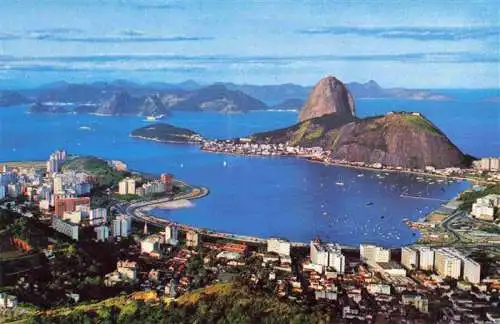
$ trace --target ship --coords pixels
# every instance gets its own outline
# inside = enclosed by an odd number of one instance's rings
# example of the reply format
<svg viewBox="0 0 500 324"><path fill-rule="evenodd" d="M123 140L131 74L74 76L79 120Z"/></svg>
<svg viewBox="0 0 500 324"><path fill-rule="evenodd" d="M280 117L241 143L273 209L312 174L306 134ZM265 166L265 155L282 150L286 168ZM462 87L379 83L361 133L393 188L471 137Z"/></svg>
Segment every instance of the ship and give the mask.
<svg viewBox="0 0 500 324"><path fill-rule="evenodd" d="M341 186L345 185L344 184L344 183L341 176L339 176L339 178L337 182L334 184Z"/></svg>
<svg viewBox="0 0 500 324"><path fill-rule="evenodd" d="M152 115L150 116L146 116L146 120L149 121L155 121L159 119L161 119L165 116L163 115Z"/></svg>

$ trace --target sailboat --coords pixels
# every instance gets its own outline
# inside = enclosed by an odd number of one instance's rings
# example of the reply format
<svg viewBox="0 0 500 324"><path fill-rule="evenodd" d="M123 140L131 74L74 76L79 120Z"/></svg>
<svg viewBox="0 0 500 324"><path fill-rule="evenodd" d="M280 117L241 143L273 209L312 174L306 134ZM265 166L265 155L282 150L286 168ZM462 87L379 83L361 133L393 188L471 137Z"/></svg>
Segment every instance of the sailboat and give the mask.
<svg viewBox="0 0 500 324"><path fill-rule="evenodd" d="M223 166L226 167L227 166L227 162L225 161L223 161Z"/></svg>
<svg viewBox="0 0 500 324"><path fill-rule="evenodd" d="M339 176L339 178L337 182L334 184L341 186L345 185L344 184L343 179L342 181L342 176Z"/></svg>

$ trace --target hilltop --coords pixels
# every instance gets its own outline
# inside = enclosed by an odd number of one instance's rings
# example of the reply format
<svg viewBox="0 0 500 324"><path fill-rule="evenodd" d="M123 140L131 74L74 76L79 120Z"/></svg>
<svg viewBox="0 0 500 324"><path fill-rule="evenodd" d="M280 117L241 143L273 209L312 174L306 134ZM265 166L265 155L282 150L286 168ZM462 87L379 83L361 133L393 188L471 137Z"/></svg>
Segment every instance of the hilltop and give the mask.
<svg viewBox="0 0 500 324"><path fill-rule="evenodd" d="M351 95L339 80L332 77L327 77L319 82L311 93L308 101L303 107L300 115L302 121L287 128L251 135L252 140L257 143L287 143L293 146L313 147L318 146L330 152L332 158L352 162L379 163L390 166L421 169L429 165L439 168L464 165L466 159L465 155L453 144L439 128L421 114L401 112L361 119L354 116L354 103L350 102Z"/></svg>
<svg viewBox="0 0 500 324"><path fill-rule="evenodd" d="M201 136L195 132L191 130L184 128L180 128L169 124L161 123L155 124L146 126L136 129L132 131L131 136L134 137L151 140L163 142L183 143L192 142L201 142Z"/></svg>

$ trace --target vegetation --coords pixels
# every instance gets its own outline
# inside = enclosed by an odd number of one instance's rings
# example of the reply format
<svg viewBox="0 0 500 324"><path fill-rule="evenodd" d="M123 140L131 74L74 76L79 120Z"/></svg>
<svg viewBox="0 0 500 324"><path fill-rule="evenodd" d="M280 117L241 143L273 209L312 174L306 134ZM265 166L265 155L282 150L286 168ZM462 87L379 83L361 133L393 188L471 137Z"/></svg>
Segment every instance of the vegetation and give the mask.
<svg viewBox="0 0 500 324"><path fill-rule="evenodd" d="M130 134L133 136L168 142L187 142L192 141L194 136L198 135L197 133L191 130L183 128L176 127L172 125L168 124L156 124L148 126L136 129Z"/></svg>
<svg viewBox="0 0 500 324"><path fill-rule="evenodd" d="M81 171L86 172L92 175L97 177L99 185L103 187L111 187L116 186L118 182L130 173L123 171L115 171L105 160L95 157L75 157L65 162L62 168L63 171L68 170Z"/></svg>
<svg viewBox="0 0 500 324"><path fill-rule="evenodd" d="M432 123L423 117L418 115L406 114L403 115L405 121L406 119L410 124L415 126L419 129L427 132L437 134L435 135L440 135L441 133Z"/></svg>
<svg viewBox="0 0 500 324"><path fill-rule="evenodd" d="M464 192L460 195L460 199L463 203L460 207L461 210L470 211L472 207L472 205L477 199L485 196L491 194L500 194L500 184L494 184L496 185L491 185L482 190L478 191L468 191Z"/></svg>
<svg viewBox="0 0 500 324"><path fill-rule="evenodd" d="M167 305L160 303L148 303L124 297L113 298L97 303L57 309L30 318L27 323L184 323L311 323L332 322L330 311L320 308L311 308L280 300L274 295L254 290L246 286L234 283L232 284L219 284L211 286L188 293Z"/></svg>

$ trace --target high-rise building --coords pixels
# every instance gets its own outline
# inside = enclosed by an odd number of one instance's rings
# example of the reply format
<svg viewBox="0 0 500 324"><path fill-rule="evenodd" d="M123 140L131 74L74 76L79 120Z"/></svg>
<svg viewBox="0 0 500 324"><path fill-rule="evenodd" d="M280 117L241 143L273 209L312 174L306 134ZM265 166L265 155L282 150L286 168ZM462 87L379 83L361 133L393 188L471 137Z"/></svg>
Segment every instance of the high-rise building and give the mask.
<svg viewBox="0 0 500 324"><path fill-rule="evenodd" d="M121 221L119 218L115 218L117 219L112 220L111 225L111 229L112 235L115 239L116 238L121 236Z"/></svg>
<svg viewBox="0 0 500 324"><path fill-rule="evenodd" d="M62 218L65 212L71 212L75 211L77 206L82 205L89 205L90 203L90 198L88 197L80 197L78 198L56 198L55 201L55 213L57 217Z"/></svg>
<svg viewBox="0 0 500 324"><path fill-rule="evenodd" d="M21 185L18 183L9 183L7 186L7 195L11 197L17 197L21 195Z"/></svg>
<svg viewBox="0 0 500 324"><path fill-rule="evenodd" d="M440 248L435 251L435 270L440 276L445 277L450 277L458 280L461 276L461 271L462 261L460 257L460 253L454 249L450 248Z"/></svg>
<svg viewBox="0 0 500 324"><path fill-rule="evenodd" d="M480 283L481 279L481 267L479 263L469 258L463 258L463 279L468 281L471 283L476 284Z"/></svg>
<svg viewBox="0 0 500 324"><path fill-rule="evenodd" d="M417 269L419 264L418 261L418 251L410 247L404 247L402 248L401 249L401 263L405 268L410 269Z"/></svg>
<svg viewBox="0 0 500 324"><path fill-rule="evenodd" d="M128 179L126 180L127 184L127 193L130 194L135 194L136 184L135 180L133 179Z"/></svg>
<svg viewBox="0 0 500 324"><path fill-rule="evenodd" d="M105 241L108 239L109 235L109 229L107 226L103 225L100 226L96 227L95 226L94 230L96 233L96 241Z"/></svg>
<svg viewBox="0 0 500 324"><path fill-rule="evenodd" d="M193 231L188 231L186 234L186 245L189 247L197 247L199 244L199 235L197 232Z"/></svg>
<svg viewBox="0 0 500 324"><path fill-rule="evenodd" d="M97 208L89 210L89 220L91 225L98 225L103 224L107 222L107 209L105 208Z"/></svg>
<svg viewBox="0 0 500 324"><path fill-rule="evenodd" d="M310 242L310 257L312 263L321 265L324 267L330 267L339 273L345 273L345 256L341 253L341 249L338 245L330 244L325 244L316 240Z"/></svg>
<svg viewBox="0 0 500 324"><path fill-rule="evenodd" d="M360 244L360 254L361 260L369 265L374 265L381 262L387 262L391 261L390 250L377 245L367 244Z"/></svg>
<svg viewBox="0 0 500 324"><path fill-rule="evenodd" d="M54 194L64 194L63 182L63 178L61 174L54 174L53 179L53 190Z"/></svg>
<svg viewBox="0 0 500 324"><path fill-rule="evenodd" d="M267 240L267 252L272 252L277 253L281 255L285 255L289 256L290 255L290 251L291 245L289 241L277 238L271 238Z"/></svg>
<svg viewBox="0 0 500 324"><path fill-rule="evenodd" d="M120 216L121 220L121 236L123 237L127 237L130 235L132 227L132 221L130 216L126 215L122 215Z"/></svg>
<svg viewBox="0 0 500 324"><path fill-rule="evenodd" d="M119 194L122 195L127 195L128 190L126 189L128 189L127 182L123 180L119 182Z"/></svg>
<svg viewBox="0 0 500 324"><path fill-rule="evenodd" d="M58 150L50 155L49 159L47 162L47 173L52 174L52 173L56 173L61 171L61 168L66 159L66 153L64 150L60 151Z"/></svg>
<svg viewBox="0 0 500 324"><path fill-rule="evenodd" d="M7 190L5 186L5 185L0 184L0 199L2 199L6 197L7 195Z"/></svg>
<svg viewBox="0 0 500 324"><path fill-rule="evenodd" d="M136 183L134 179L130 178L127 178L119 182L119 194L121 195L125 195L129 194L134 195L136 192Z"/></svg>
<svg viewBox="0 0 500 324"><path fill-rule="evenodd" d="M174 245L176 245L178 241L178 230L176 226L175 225L165 226L165 242Z"/></svg>
<svg viewBox="0 0 500 324"><path fill-rule="evenodd" d="M168 192L172 192L173 186L173 175L165 173L163 173L162 175L161 173L160 180L165 184L166 188L167 193Z"/></svg>
<svg viewBox="0 0 500 324"><path fill-rule="evenodd" d="M328 265L328 266L332 268L339 273L342 274L345 272L345 257L341 252L340 248L335 247L332 245L328 245L329 258Z"/></svg>
<svg viewBox="0 0 500 324"><path fill-rule="evenodd" d="M432 271L434 268L434 251L429 247L424 246L422 247L418 247L419 257L419 268L422 270Z"/></svg>
<svg viewBox="0 0 500 324"><path fill-rule="evenodd" d="M57 231L77 241L78 241L79 237L79 226L63 220L53 216L52 221L52 227Z"/></svg>

